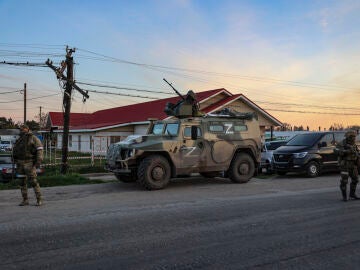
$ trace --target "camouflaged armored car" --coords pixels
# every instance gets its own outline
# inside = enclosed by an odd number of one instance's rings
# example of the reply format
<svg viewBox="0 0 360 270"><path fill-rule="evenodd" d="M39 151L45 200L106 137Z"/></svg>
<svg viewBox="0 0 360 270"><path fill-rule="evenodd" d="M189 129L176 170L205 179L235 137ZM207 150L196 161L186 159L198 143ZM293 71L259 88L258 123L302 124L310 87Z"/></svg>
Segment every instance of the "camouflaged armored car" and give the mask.
<svg viewBox="0 0 360 270"><path fill-rule="evenodd" d="M151 121L146 135L133 135L120 142L110 145L107 154L106 169L114 173L121 182L130 182L137 181L145 188L149 190L161 189L167 186L171 178L182 176L188 176L194 173L199 173L203 176L210 178L218 176L225 177L236 183L244 183L249 181L259 167L260 161L261 142L259 125L256 115L252 113L238 113L234 114L227 114L205 115L198 117L185 117L159 121Z"/></svg>

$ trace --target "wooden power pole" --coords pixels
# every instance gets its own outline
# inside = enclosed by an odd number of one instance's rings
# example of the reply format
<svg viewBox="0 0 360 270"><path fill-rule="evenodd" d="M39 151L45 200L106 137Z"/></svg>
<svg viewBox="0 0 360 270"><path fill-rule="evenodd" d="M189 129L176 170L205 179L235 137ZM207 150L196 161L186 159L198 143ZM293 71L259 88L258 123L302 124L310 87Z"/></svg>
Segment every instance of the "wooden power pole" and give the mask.
<svg viewBox="0 0 360 270"><path fill-rule="evenodd" d="M74 82L73 69L74 62L73 61L72 53L75 52L75 49L69 49L67 46L66 51L66 60L61 63L61 68L56 68L49 59L45 62L49 67L55 71L57 78L62 80L66 82L63 100L64 113L63 118L63 125L62 148L62 162L60 171L62 174L66 174L68 170L68 166L67 162L68 158L68 143L70 120L71 99L72 91L73 87L80 92L84 97L83 101L89 98L88 94L77 86ZM66 67L67 71L67 77L63 73Z"/></svg>
<svg viewBox="0 0 360 270"><path fill-rule="evenodd" d="M24 85L23 93L24 97L24 124L26 124L26 119L27 121L26 116L26 88L27 86L25 82Z"/></svg>
<svg viewBox="0 0 360 270"><path fill-rule="evenodd" d="M63 98L64 115L63 116L63 127L62 150L62 158L61 173L64 174L67 172L68 168L67 160L68 156L68 139L70 119L71 98L73 85L73 60L72 53L76 51L73 49L67 49L66 59L65 61L67 69L67 78L66 87Z"/></svg>

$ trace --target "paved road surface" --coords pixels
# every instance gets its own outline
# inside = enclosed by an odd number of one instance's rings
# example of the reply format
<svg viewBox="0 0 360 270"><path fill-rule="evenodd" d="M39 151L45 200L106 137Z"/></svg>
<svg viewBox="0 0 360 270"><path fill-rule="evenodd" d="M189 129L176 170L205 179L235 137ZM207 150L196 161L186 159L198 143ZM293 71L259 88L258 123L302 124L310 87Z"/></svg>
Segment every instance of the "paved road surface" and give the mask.
<svg viewBox="0 0 360 270"><path fill-rule="evenodd" d="M33 205L26 207L17 206L20 199L20 191L0 191L0 269L275 269L358 269L360 265L360 201L341 202L338 187L338 176L329 174L315 179L301 178L294 176L269 179L254 179L245 185L233 184L224 179L176 179L164 190L151 192L140 189L136 184L110 183L93 185L44 188L45 205L39 208L34 205L34 196L30 197Z"/></svg>

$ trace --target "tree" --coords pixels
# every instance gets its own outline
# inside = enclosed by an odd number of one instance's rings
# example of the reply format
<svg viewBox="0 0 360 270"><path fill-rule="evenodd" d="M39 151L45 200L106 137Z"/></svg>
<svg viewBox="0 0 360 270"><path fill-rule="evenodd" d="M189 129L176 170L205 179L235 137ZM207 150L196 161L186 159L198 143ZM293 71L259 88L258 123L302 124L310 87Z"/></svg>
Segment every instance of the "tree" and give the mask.
<svg viewBox="0 0 360 270"><path fill-rule="evenodd" d="M9 129L18 128L18 125L15 124L11 118L8 118L8 119L5 117L0 117L0 128L3 129Z"/></svg>
<svg viewBox="0 0 360 270"><path fill-rule="evenodd" d="M335 123L331 125L329 129L329 130L333 131L344 130L344 129L343 125L338 123Z"/></svg>
<svg viewBox="0 0 360 270"><path fill-rule="evenodd" d="M287 123L284 122L281 128L282 131L292 131L292 127L291 124Z"/></svg>
<svg viewBox="0 0 360 270"><path fill-rule="evenodd" d="M28 125L30 130L36 131L40 129L40 127L39 123L33 120L29 121L26 121L26 125Z"/></svg>

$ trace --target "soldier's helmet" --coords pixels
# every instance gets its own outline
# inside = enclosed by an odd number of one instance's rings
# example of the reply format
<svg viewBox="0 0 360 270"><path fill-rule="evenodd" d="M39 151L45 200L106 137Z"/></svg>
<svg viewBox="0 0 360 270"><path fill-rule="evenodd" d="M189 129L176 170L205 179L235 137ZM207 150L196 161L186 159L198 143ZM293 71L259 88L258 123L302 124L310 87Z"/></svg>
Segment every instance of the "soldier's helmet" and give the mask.
<svg viewBox="0 0 360 270"><path fill-rule="evenodd" d="M357 134L354 130L350 130L345 133L345 138L347 138L356 137L357 135Z"/></svg>
<svg viewBox="0 0 360 270"><path fill-rule="evenodd" d="M196 94L193 92L195 91L189 90L186 96L186 99L190 101L196 101Z"/></svg>

